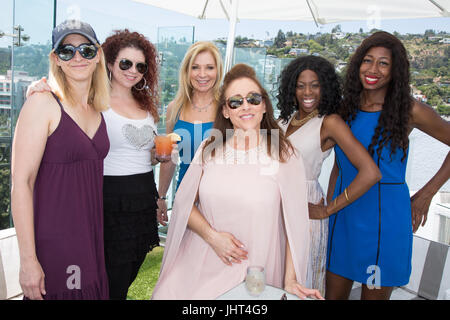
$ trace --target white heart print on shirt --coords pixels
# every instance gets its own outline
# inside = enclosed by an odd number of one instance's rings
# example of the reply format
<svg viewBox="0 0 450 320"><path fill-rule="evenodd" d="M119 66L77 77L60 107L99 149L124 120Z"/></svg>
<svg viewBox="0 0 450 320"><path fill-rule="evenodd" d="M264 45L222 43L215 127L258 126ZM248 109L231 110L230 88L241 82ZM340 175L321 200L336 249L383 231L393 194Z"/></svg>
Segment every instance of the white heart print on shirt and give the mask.
<svg viewBox="0 0 450 320"><path fill-rule="evenodd" d="M154 137L153 128L149 125L145 125L139 128L131 124L125 124L122 128L122 133L126 140L130 144L138 150L139 150L146 146Z"/></svg>

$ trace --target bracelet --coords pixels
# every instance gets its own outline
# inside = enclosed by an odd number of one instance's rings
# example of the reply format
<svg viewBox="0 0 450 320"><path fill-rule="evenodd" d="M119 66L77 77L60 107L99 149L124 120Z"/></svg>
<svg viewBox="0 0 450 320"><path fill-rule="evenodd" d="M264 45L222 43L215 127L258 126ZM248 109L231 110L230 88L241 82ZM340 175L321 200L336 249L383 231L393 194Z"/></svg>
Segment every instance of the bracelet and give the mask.
<svg viewBox="0 0 450 320"><path fill-rule="evenodd" d="M344 189L344 194L347 201L348 202L350 202L347 192L347 188Z"/></svg>
<svg viewBox="0 0 450 320"><path fill-rule="evenodd" d="M166 200L167 200L167 197L165 196L160 196L159 198L158 196L158 201L159 199Z"/></svg>

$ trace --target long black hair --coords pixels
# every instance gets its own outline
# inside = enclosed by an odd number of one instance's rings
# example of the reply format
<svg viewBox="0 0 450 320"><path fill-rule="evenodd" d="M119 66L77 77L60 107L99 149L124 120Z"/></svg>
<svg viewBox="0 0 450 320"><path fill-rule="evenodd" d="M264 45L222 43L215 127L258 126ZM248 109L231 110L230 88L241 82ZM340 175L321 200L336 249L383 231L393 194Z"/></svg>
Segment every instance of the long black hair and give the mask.
<svg viewBox="0 0 450 320"><path fill-rule="evenodd" d="M377 153L379 157L383 148L390 142L392 155L398 147L403 150L402 160L406 159L408 145L409 123L410 114L413 102L410 93L409 78L410 80L409 68L409 64L407 52L401 41L394 36L387 32L382 31L373 34L364 40L355 52L350 61L344 85L344 101L340 113L341 117L350 124L355 118L357 113L361 106L361 94L363 90L359 74L360 67L364 57L371 48L376 47L383 47L390 50L392 55L391 76L380 117L370 144L368 148L369 153L373 156L375 146L378 145Z"/></svg>

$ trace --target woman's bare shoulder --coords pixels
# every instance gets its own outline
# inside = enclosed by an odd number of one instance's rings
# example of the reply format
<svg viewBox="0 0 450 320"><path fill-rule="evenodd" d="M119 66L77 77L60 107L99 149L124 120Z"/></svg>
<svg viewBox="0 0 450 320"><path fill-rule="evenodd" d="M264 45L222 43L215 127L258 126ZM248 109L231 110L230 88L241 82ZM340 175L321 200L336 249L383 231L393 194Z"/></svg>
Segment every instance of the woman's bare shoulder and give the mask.
<svg viewBox="0 0 450 320"><path fill-rule="evenodd" d="M341 116L337 114L328 114L330 115L325 115L324 118L323 123L327 125L341 124L344 123L344 122Z"/></svg>
<svg viewBox="0 0 450 320"><path fill-rule="evenodd" d="M53 95L49 92L38 92L40 93L35 93L27 98L24 104L21 109L20 113L20 117L24 119L30 119L33 121L53 121L59 119L60 115L60 108L56 100Z"/></svg>
<svg viewBox="0 0 450 320"><path fill-rule="evenodd" d="M338 131L339 131L347 129L348 127L347 125L340 115L336 114L332 114L328 115L325 115L322 124L322 131L323 133L327 133L330 135L335 135L337 130Z"/></svg>
<svg viewBox="0 0 450 320"><path fill-rule="evenodd" d="M167 107L166 112L168 117L171 116L171 115L175 108L175 103L172 99L172 101L170 101Z"/></svg>

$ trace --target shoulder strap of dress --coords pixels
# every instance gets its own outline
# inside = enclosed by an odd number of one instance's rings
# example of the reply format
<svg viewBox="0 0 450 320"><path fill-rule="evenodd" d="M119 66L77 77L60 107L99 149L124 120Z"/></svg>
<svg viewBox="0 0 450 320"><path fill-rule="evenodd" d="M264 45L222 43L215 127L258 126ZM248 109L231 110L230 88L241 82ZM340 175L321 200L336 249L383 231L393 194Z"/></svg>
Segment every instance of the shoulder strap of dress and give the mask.
<svg viewBox="0 0 450 320"><path fill-rule="evenodd" d="M59 105L62 111L64 111L64 109L59 99L56 94L52 91L51 92L51 93Z"/></svg>
<svg viewBox="0 0 450 320"><path fill-rule="evenodd" d="M182 105L178 110L177 114L175 118L175 122L177 122L179 119L181 113L182 107Z"/></svg>
<svg viewBox="0 0 450 320"><path fill-rule="evenodd" d="M319 114L318 118L320 122L320 126L318 127L321 127L324 119L326 115L325 115L320 116Z"/></svg>

